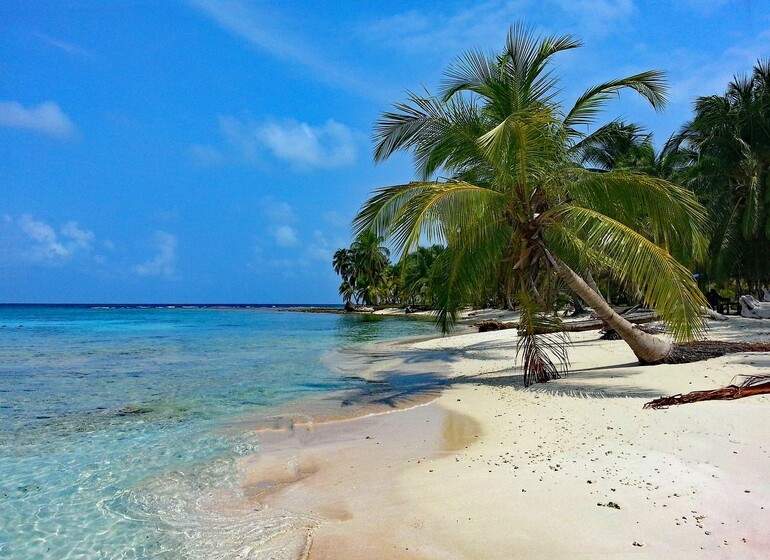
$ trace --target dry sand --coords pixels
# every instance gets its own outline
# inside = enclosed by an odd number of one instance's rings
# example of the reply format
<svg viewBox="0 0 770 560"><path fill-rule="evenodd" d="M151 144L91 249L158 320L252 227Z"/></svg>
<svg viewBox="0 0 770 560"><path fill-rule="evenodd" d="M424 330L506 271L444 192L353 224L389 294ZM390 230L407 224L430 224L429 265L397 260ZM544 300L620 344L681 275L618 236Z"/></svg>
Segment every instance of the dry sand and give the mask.
<svg viewBox="0 0 770 560"><path fill-rule="evenodd" d="M572 370L567 378L524 390L514 363L516 336L511 330L436 339L393 347L390 356L380 350L381 360L370 376L390 380L448 377L442 394L431 403L398 412L266 434L264 452L250 465L245 485L253 499L271 507L300 512L317 520L308 537L309 559L407 559L614 558L769 558L770 546L770 397L762 396L733 401L695 403L665 410L642 410L644 403L658 396L722 387L736 375L770 373L768 354L738 354L687 365L639 366L623 341L600 341L596 332L573 333ZM712 323L709 339L770 341L770 322L731 317L727 323Z"/></svg>

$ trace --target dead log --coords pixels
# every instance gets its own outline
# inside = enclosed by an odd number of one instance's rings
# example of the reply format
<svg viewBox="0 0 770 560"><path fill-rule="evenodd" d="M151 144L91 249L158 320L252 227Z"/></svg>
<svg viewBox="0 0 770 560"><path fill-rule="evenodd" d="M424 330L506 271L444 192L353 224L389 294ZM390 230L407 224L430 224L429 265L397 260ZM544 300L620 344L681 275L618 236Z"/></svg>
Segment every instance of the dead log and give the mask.
<svg viewBox="0 0 770 560"><path fill-rule="evenodd" d="M602 327L602 334L600 338L603 340L620 340L621 338L619 334L607 324L603 322ZM634 321L630 319L631 315L643 309L642 304L636 304L619 312L619 314L633 323L639 323L643 321ZM659 332L650 332L650 334L659 334ZM655 317L653 313L651 320L655 320ZM646 311L645 316L652 312ZM643 322L649 322L648 320ZM645 330L644 332L649 332Z"/></svg>
<svg viewBox="0 0 770 560"><path fill-rule="evenodd" d="M597 330L603 328L603 323L601 319L589 319L585 320L573 321L563 323L563 328L535 328L535 334L547 334L555 332L580 332L584 331ZM650 312L646 313L641 313L624 317L633 324L639 324L651 322L657 320L657 316Z"/></svg>
<svg viewBox="0 0 770 560"><path fill-rule="evenodd" d="M752 376L740 376L745 378L740 384L731 384L725 387L713 390L696 391L685 394L680 394L658 398L645 404L643 409L664 409L674 405L684 404L709 400L733 400L756 395L766 394L770 394L770 375L756 375Z"/></svg>
<svg viewBox="0 0 770 560"><path fill-rule="evenodd" d="M651 334L663 334L666 330L656 327L646 326L642 324L636 324L634 327L646 333ZM602 332L604 333L600 337L600 339L605 340L620 340L621 338L613 328L608 330Z"/></svg>
<svg viewBox="0 0 770 560"><path fill-rule="evenodd" d="M535 327L533 334L549 334L557 332L579 332L602 329L603 324L602 320L597 318L592 318L583 320L564 322L560 328L552 327ZM504 322L493 319L488 319L473 325L479 329L479 332L484 332L518 328L519 324L514 322ZM639 325L657 320L658 318L653 312L645 312L628 315L625 318L632 323ZM655 333L661 332L656 329Z"/></svg>

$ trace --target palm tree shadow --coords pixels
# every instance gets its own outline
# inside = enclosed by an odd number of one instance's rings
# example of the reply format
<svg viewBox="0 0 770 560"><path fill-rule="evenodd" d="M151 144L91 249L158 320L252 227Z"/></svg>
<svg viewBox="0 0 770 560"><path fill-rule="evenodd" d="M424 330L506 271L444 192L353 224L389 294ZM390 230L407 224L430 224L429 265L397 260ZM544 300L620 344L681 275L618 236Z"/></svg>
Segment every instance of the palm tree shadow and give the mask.
<svg viewBox="0 0 770 560"><path fill-rule="evenodd" d="M659 392L641 389L630 383L617 383L617 377L630 379L643 372L635 369L638 364L633 362L572 370L561 379L525 388L520 369L514 365L494 371L471 375L464 374L453 376L447 372L447 366L469 356L478 361L499 359L500 355L495 356L494 351L502 352L515 347L515 343L501 345L496 341L476 343L459 350L446 351L404 350L384 356L378 361L398 360L393 366L377 370L375 379L359 379L355 387L345 392L341 400L341 406L385 406L396 409L437 397L446 389L456 386L473 385L510 388L519 391L525 391L583 398L653 398L661 396ZM614 378L612 384L600 382L609 375ZM419 365L419 371L409 371Z"/></svg>
<svg viewBox="0 0 770 560"><path fill-rule="evenodd" d="M578 374L590 372L606 371L620 369L633 368L639 366L638 362L626 362L628 363L610 365L608 366L598 366L586 368L571 370L571 374Z"/></svg>

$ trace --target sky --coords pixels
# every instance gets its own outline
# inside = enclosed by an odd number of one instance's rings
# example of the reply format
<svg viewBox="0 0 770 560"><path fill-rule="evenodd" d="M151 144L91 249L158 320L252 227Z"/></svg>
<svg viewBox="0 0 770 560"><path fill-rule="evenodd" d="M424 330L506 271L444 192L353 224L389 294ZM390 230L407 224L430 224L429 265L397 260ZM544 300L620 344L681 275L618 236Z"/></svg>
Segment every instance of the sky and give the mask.
<svg viewBox="0 0 770 560"><path fill-rule="evenodd" d="M410 155L400 153L380 165L372 162L372 127L377 118L410 91L437 91L443 69L470 49L500 50L510 25L521 21L540 34L570 34L583 41L585 47L556 56L555 67L566 106L591 85L650 69L666 71L670 88L669 105L659 114L629 93L610 103L600 122L621 118L646 126L659 145L689 119L695 96L721 94L734 75L749 72L758 58L770 57L770 2L763 0L510 0L449 1L295 0L0 0L0 303L338 303L338 280L331 267L332 252L351 243L350 222L373 189L414 179Z"/></svg>

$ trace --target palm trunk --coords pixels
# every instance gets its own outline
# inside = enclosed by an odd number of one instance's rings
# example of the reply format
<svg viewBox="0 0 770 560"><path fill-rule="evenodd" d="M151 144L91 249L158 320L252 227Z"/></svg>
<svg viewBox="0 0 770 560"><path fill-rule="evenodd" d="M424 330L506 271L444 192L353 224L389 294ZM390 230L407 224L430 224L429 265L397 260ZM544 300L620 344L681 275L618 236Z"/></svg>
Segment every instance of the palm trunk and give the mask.
<svg viewBox="0 0 770 560"><path fill-rule="evenodd" d="M601 292L592 275L590 269L586 268L584 271L584 278L589 287L601 296ZM603 324L602 329L604 333L608 333L613 330L607 322L606 320L602 319Z"/></svg>
<svg viewBox="0 0 770 560"><path fill-rule="evenodd" d="M576 294L582 299L627 343L641 363L646 364L661 362L668 356L672 348L671 343L637 329L628 321L613 310L602 297L595 291L565 263L549 253L546 253L551 261L557 273L572 290Z"/></svg>

